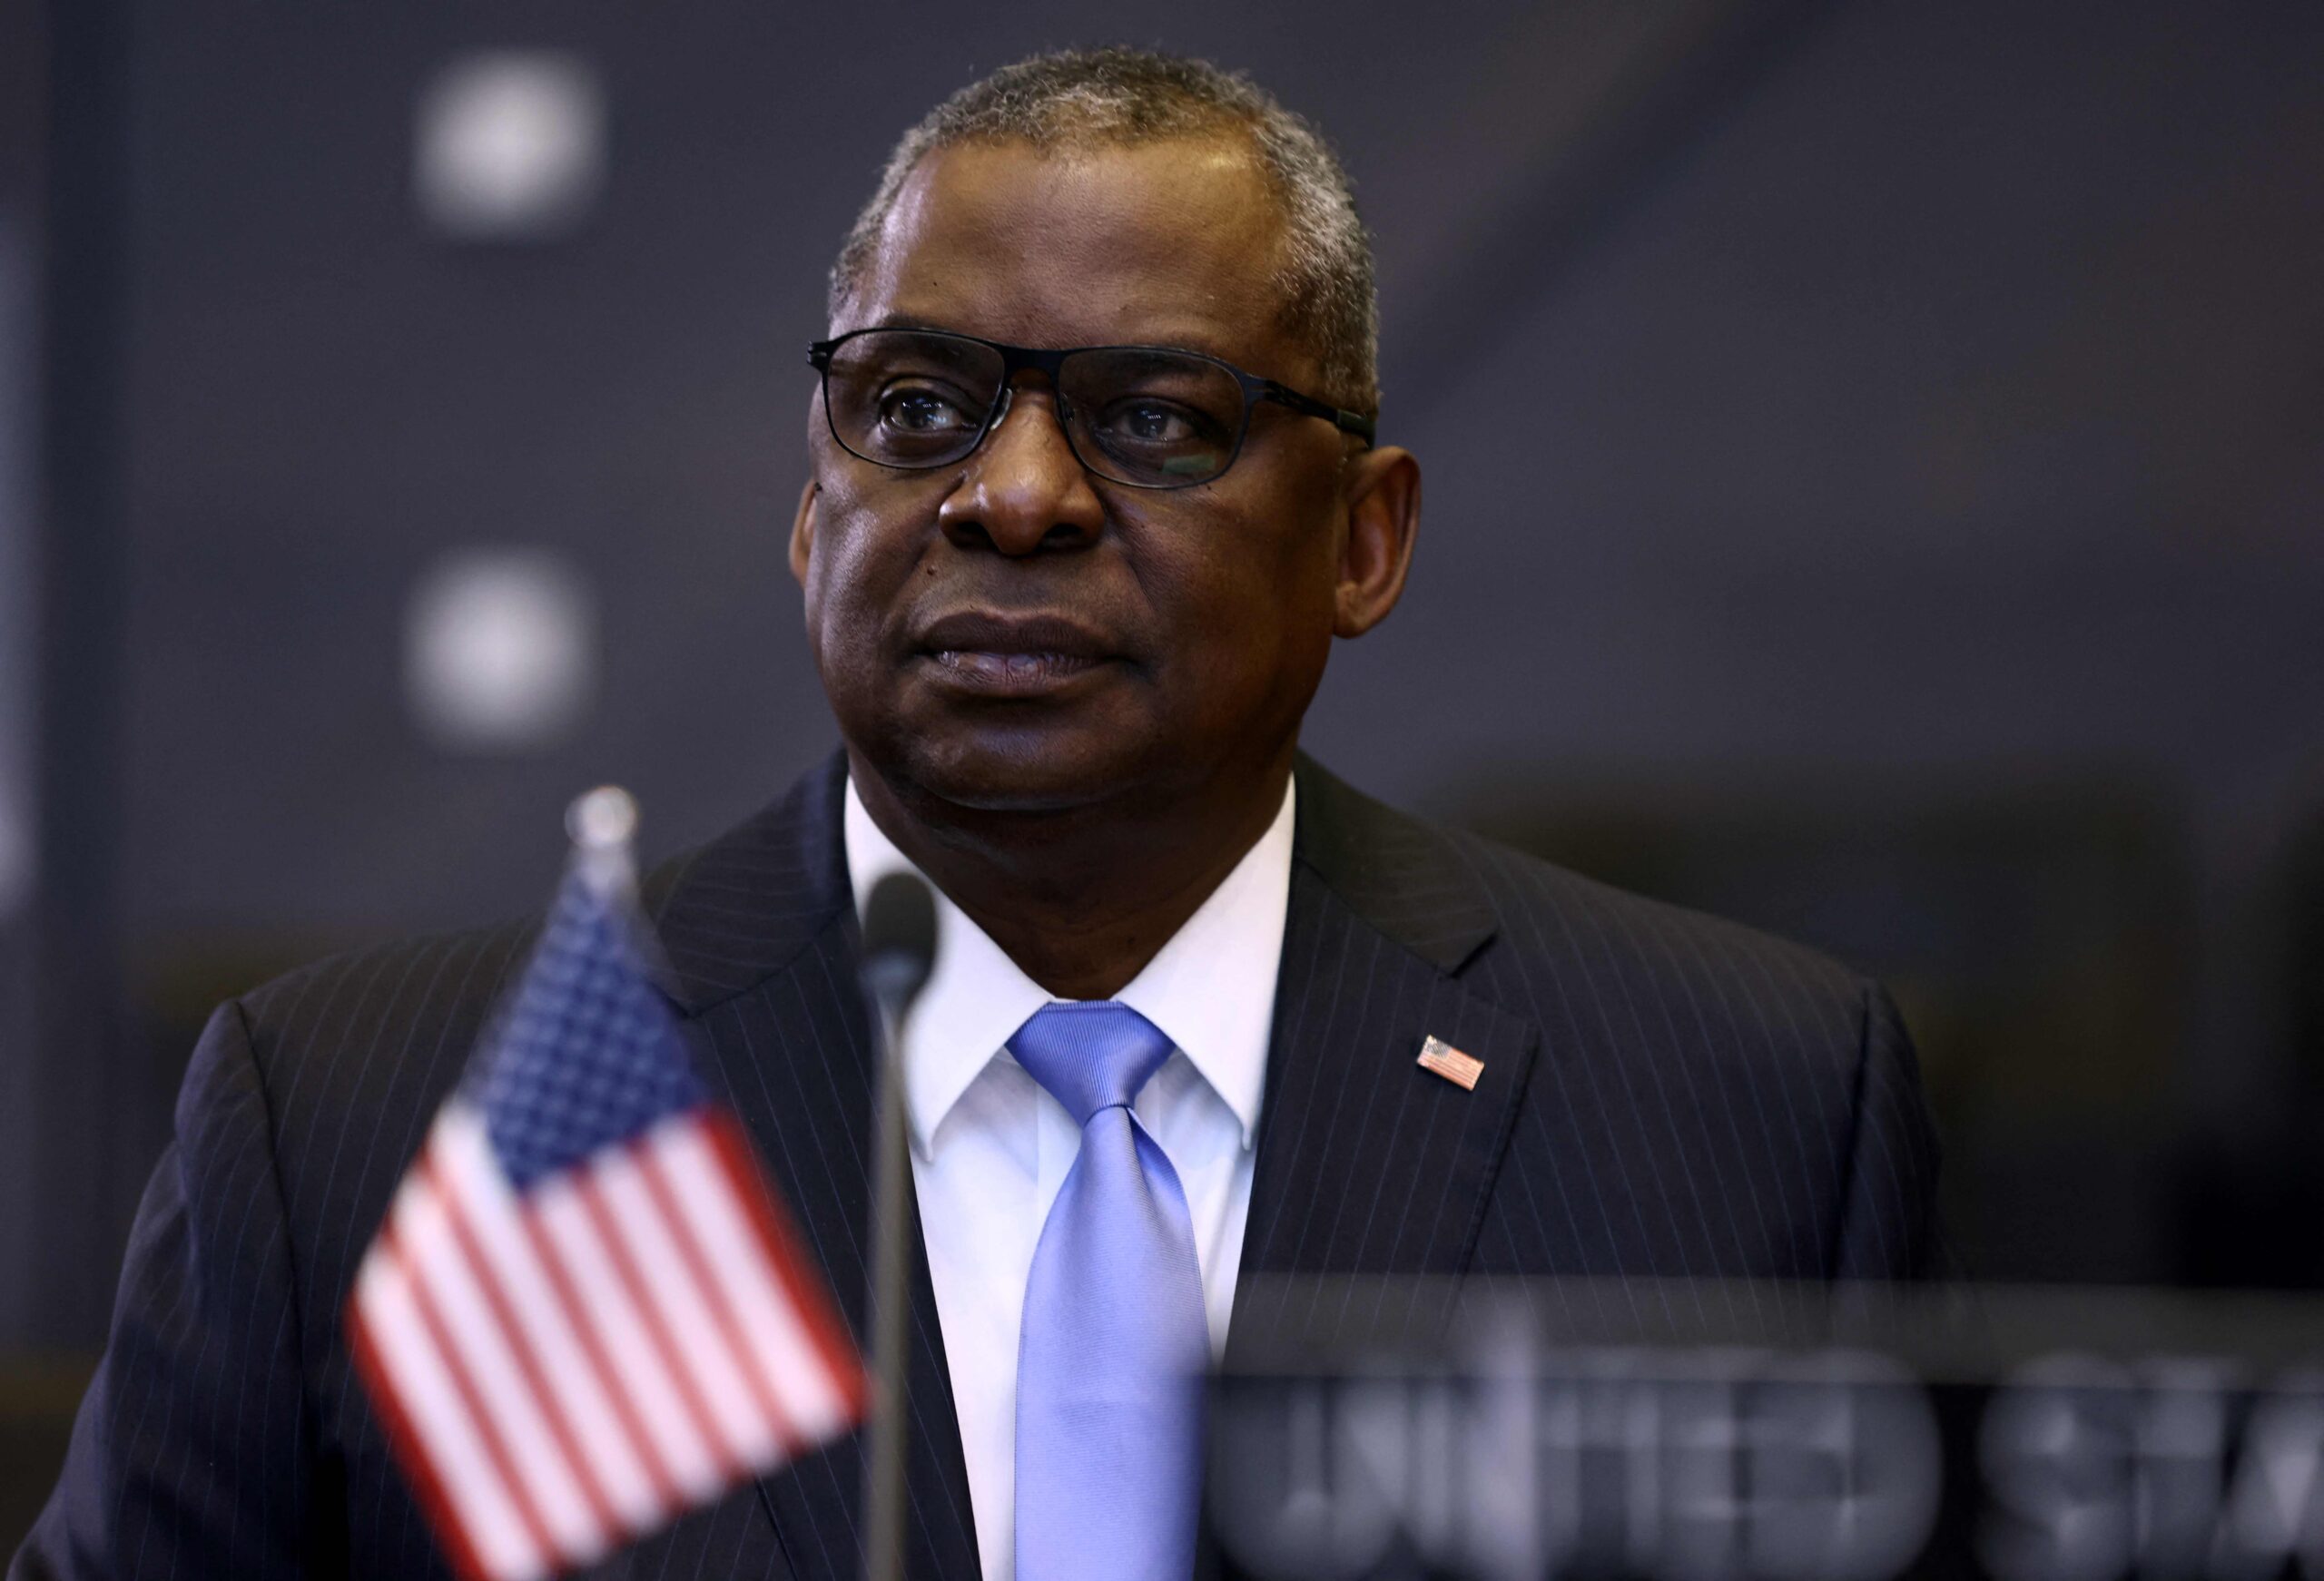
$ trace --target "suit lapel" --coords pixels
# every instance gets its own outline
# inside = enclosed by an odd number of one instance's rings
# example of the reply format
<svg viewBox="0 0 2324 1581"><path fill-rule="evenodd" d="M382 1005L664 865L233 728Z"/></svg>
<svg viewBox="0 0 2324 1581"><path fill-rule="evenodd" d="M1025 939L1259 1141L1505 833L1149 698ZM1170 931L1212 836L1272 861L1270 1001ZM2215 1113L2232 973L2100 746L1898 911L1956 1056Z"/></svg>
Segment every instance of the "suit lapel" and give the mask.
<svg viewBox="0 0 2324 1581"><path fill-rule="evenodd" d="M671 967L670 994L681 1007L696 1056L745 1126L855 1333L866 1335L866 1275L871 1252L872 1056L868 1020L856 977L856 928L841 831L844 761L836 756L773 809L649 879L645 892ZM975 1575L978 1561L965 1469L927 1260L915 1222L912 1236L912 1351L909 1387L908 1553L913 1576ZM861 1439L852 1436L761 1481L758 1491L794 1576L851 1581L861 1571Z"/></svg>
<svg viewBox="0 0 2324 1581"><path fill-rule="evenodd" d="M1305 1315L1258 1308L1268 1274L1460 1275L1466 1268L1536 1051L1535 1028L1462 987L1459 973L1492 939L1497 924L1478 882L1444 836L1363 797L1305 759L1300 765L1296 850L1250 1212L1233 1324L1237 1331ZM1473 1091L1419 1066L1416 1058L1432 1035L1482 1063Z"/></svg>

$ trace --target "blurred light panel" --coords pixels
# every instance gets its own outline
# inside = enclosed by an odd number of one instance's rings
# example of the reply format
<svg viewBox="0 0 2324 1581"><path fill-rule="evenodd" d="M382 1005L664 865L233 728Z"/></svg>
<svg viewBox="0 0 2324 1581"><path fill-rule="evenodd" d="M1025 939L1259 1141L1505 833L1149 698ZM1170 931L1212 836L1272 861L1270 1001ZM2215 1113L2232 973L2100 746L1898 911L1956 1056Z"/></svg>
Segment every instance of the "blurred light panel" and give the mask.
<svg viewBox="0 0 2324 1581"><path fill-rule="evenodd" d="M559 555L538 549L471 549L447 555L428 570L415 587L407 615L405 665L407 702L416 723L434 742L448 751L475 753L521 753L547 749L569 736L586 713L595 692L597 664L595 601L581 573Z"/></svg>
<svg viewBox="0 0 2324 1581"><path fill-rule="evenodd" d="M595 207L606 168L606 113L603 89L595 70L580 57L555 52L498 51L465 54L444 67L422 92L418 105L414 172L415 198L427 221L446 236L463 241L537 241L566 233Z"/></svg>

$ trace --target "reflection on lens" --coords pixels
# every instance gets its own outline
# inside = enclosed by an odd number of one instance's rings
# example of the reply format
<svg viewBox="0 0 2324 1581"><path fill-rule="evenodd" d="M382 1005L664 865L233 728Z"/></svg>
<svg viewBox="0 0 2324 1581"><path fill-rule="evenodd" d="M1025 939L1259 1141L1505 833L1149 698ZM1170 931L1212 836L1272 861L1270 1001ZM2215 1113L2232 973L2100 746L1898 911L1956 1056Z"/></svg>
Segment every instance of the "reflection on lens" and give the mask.
<svg viewBox="0 0 2324 1581"><path fill-rule="evenodd" d="M1221 473L1235 453L1246 411L1242 385L1226 368L1200 357L1151 349L1107 349L1078 352L1068 358L1060 373L1060 388L1072 415L1068 428L1083 463L1102 476L1142 486L1177 486L1206 480Z"/></svg>

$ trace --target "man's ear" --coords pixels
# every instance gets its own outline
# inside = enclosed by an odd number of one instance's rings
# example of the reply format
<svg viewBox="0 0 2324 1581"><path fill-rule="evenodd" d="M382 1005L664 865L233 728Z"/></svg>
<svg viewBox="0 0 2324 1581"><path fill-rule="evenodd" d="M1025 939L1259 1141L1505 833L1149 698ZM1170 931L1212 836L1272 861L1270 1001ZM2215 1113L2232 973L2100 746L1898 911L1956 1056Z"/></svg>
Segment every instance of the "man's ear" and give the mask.
<svg viewBox="0 0 2324 1581"><path fill-rule="evenodd" d="M1384 447L1364 451L1350 463L1344 485L1347 517L1338 571L1334 633L1344 639L1363 635L1386 617L1402 595L1416 539L1421 505L1420 468L1416 458L1400 447Z"/></svg>
<svg viewBox="0 0 2324 1581"><path fill-rule="evenodd" d="M812 555L815 528L813 508L819 491L819 484L811 478L803 488L789 544L789 564L795 579L804 587Z"/></svg>

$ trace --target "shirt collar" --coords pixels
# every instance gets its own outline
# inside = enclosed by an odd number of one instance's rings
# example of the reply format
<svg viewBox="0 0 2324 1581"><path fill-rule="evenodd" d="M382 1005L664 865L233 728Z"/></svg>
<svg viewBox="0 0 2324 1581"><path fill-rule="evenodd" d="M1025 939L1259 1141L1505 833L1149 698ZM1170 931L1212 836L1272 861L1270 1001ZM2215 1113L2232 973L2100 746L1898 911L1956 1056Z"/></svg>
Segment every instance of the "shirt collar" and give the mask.
<svg viewBox="0 0 2324 1581"><path fill-rule="evenodd" d="M1253 1145L1261 1101L1287 907L1293 846L1295 788L1289 784L1274 822L1190 918L1117 997L1167 1034L1239 1121L1245 1148ZM906 1095L916 1149L926 1158L936 1131L962 1095L1024 1021L1053 999L932 883L938 918L938 948L933 971L910 1017L904 1062ZM842 837L859 918L875 882L891 872L918 870L872 819L851 778L846 788Z"/></svg>

